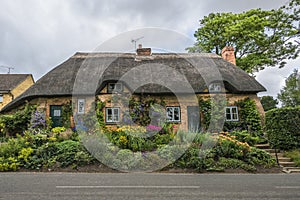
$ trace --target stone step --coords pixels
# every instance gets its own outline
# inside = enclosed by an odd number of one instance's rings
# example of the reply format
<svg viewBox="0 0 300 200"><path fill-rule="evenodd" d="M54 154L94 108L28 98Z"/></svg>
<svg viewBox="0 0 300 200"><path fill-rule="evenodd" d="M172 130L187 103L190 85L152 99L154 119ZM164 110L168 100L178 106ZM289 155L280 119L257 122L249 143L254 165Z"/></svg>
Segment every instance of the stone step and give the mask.
<svg viewBox="0 0 300 200"><path fill-rule="evenodd" d="M300 167L283 167L282 171L285 173L300 173Z"/></svg>
<svg viewBox="0 0 300 200"><path fill-rule="evenodd" d="M285 157L278 157L278 161L281 162L290 162L291 160L291 158Z"/></svg>
<svg viewBox="0 0 300 200"><path fill-rule="evenodd" d="M295 163L293 162L279 162L279 165L283 167L294 167L295 165Z"/></svg>
<svg viewBox="0 0 300 200"><path fill-rule="evenodd" d="M277 157L284 157L284 154L282 153L277 153ZM271 156L276 157L276 154L274 153L270 153Z"/></svg>
<svg viewBox="0 0 300 200"><path fill-rule="evenodd" d="M300 173L300 169L293 169L295 170L290 170L290 173Z"/></svg>
<svg viewBox="0 0 300 200"><path fill-rule="evenodd" d="M300 169L300 167L283 167L284 170L295 170Z"/></svg>
<svg viewBox="0 0 300 200"><path fill-rule="evenodd" d="M275 149L262 149L270 153L275 153ZM278 153L281 151L277 150L277 154Z"/></svg>
<svg viewBox="0 0 300 200"><path fill-rule="evenodd" d="M253 146L257 147L255 148L264 149L270 149L270 145L268 144L257 144Z"/></svg>

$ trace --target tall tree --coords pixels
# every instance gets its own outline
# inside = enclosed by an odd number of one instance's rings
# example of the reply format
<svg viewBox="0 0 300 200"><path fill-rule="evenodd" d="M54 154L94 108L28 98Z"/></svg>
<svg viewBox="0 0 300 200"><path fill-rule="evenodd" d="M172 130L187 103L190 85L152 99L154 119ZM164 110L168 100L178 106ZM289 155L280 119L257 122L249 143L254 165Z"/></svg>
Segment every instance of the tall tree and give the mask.
<svg viewBox="0 0 300 200"><path fill-rule="evenodd" d="M276 108L277 104L278 104L278 100L273 98L272 96L262 96L260 100L265 111L266 111Z"/></svg>
<svg viewBox="0 0 300 200"><path fill-rule="evenodd" d="M280 68L286 65L285 59L296 59L300 52L299 46L295 41L300 35L297 22L299 22L299 17L294 14L300 11L298 7L295 11L290 10L292 9L288 4L276 10L265 11L260 9L254 9L241 13L236 14L232 13L212 13L200 20L200 28L195 32L196 42L194 46L187 48L190 52L196 52L200 51L209 52L213 52L220 55L222 48L226 46L233 46L235 49L235 53L237 65L244 70L250 73L264 69L264 67L279 65ZM299 5L299 0L292 0L293 4L291 6L295 5Z"/></svg>
<svg viewBox="0 0 300 200"><path fill-rule="evenodd" d="M299 106L300 104L300 75L297 69L295 69L291 75L286 79L285 84L286 84L282 90L280 90L280 92L278 95L278 99L282 102L283 106L293 106L291 107Z"/></svg>

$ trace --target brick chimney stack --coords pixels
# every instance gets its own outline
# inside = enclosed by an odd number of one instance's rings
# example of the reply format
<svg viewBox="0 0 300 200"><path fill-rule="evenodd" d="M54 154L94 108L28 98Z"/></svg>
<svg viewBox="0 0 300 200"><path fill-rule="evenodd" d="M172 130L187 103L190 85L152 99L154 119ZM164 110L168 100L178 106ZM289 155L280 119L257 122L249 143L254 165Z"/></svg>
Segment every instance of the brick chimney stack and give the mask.
<svg viewBox="0 0 300 200"><path fill-rule="evenodd" d="M139 44L137 49L136 50L138 56L150 56L151 54L151 48L144 48L143 49L142 44Z"/></svg>
<svg viewBox="0 0 300 200"><path fill-rule="evenodd" d="M234 48L230 46L225 46L222 50L221 55L222 53L222 58L231 63L235 65L236 65L236 60L234 52Z"/></svg>

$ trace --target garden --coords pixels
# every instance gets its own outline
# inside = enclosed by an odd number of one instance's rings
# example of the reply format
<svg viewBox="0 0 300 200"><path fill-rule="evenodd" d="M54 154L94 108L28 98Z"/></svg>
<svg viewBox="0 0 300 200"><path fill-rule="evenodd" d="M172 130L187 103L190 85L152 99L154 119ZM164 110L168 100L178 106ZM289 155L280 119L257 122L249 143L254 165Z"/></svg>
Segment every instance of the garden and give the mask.
<svg viewBox="0 0 300 200"><path fill-rule="evenodd" d="M247 172L255 172L259 169L276 167L276 162L270 154L253 146L266 140L262 133L262 128L258 123L259 114L253 110L254 102L248 99L239 103L244 109L239 124L226 124L224 129L217 132L197 131L189 131L177 130L176 124L168 123L161 123L153 118L159 117L160 110L155 105L159 104L163 105L164 101L156 102L151 99L135 101L131 101L127 124L116 126L105 126L103 111L105 104L97 99L93 111L97 114L87 113L82 119L76 118L82 122L75 129L68 120L72 114L72 108L71 103L64 105L63 115L65 122L63 127L51 128L51 120L46 119L45 111L34 106L26 105L24 109L16 112L11 115L0 115L0 126L1 142L0 149L0 171L34 170L39 171L71 169L75 171L82 167L95 166L103 166L121 171L156 171L178 169L196 172L223 171L235 169ZM212 104L209 100L199 99L199 105L207 104L206 109L199 111L204 113L205 118L209 120Z"/></svg>

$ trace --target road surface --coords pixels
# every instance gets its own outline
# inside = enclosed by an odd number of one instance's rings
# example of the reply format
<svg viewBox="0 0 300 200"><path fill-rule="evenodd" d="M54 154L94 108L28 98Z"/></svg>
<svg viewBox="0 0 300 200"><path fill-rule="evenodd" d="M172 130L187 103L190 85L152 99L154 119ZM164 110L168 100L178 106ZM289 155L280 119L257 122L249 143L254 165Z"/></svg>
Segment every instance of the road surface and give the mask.
<svg viewBox="0 0 300 200"><path fill-rule="evenodd" d="M166 199L179 200L185 199L189 200L200 199L294 199L300 199L300 174L200 174L171 174L151 173L147 174L139 173L134 173L130 174L124 173L0 173L0 200L15 199L13 200L26 199L34 200L39 199L51 200L56 199L80 200L87 199L99 199L103 200L108 199L122 199L127 200L137 199L141 200L148 199L157 199L162 200Z"/></svg>

